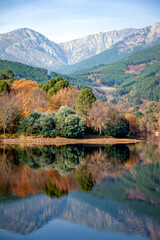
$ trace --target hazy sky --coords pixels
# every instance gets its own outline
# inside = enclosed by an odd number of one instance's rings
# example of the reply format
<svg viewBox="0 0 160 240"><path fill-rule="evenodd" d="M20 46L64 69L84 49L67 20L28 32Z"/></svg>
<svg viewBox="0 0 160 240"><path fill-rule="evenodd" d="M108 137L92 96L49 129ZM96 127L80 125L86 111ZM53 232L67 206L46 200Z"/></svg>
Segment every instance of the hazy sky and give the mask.
<svg viewBox="0 0 160 240"><path fill-rule="evenodd" d="M4 33L19 28L26 27L37 31L43 34L51 40L58 42L63 42L95 33L102 32L106 32L112 30L117 30L125 28L139 28L151 25L156 22L160 22L160 0L0 0L0 33Z"/></svg>

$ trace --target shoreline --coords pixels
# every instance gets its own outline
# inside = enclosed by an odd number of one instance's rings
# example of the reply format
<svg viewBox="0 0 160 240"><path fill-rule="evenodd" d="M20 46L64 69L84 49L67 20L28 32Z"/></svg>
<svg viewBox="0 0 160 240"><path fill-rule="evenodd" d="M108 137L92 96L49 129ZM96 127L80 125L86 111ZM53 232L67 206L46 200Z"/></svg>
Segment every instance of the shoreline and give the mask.
<svg viewBox="0 0 160 240"><path fill-rule="evenodd" d="M146 140L135 139L131 139L123 138L125 139L115 138L98 138L80 139L62 138L26 138L28 137L24 138L0 139L0 145L61 145L80 144L84 144L101 145L105 145L124 144L131 144L136 143L143 142Z"/></svg>

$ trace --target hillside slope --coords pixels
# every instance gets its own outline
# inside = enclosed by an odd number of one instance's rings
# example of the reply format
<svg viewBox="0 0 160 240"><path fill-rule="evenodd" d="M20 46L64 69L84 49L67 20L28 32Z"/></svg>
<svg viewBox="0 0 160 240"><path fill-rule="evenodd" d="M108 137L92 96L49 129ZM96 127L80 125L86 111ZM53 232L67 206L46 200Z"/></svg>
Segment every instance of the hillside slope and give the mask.
<svg viewBox="0 0 160 240"><path fill-rule="evenodd" d="M129 55L131 54L131 52L129 51L125 51L121 53L119 52L122 44L122 42L115 44L114 46L109 49L106 50L99 54L85 60L72 65L68 65L63 68L57 70L57 72L68 74L88 68L101 65L110 64L115 63L123 59ZM144 47L136 47L132 49L132 53L133 53L137 51L142 49Z"/></svg>
<svg viewBox="0 0 160 240"><path fill-rule="evenodd" d="M86 69L82 71L79 71L70 75L74 78L81 81L83 80L84 84L90 86L100 86L117 87L117 93L121 96L128 94L132 100L139 99L145 99L157 101L160 99L160 44L159 44L152 47L144 49L129 56L125 59L115 64L96 67Z"/></svg>
<svg viewBox="0 0 160 240"><path fill-rule="evenodd" d="M51 78L56 78L56 77L60 76L64 79L66 79L72 84L76 81L75 79L69 76L62 74L57 73L55 72L51 72L49 75L47 69L34 67L24 64L18 62L3 60L0 59L0 72L3 72L3 70L7 69L11 70L14 74L15 78L19 79L20 78L25 78L29 80L37 81L39 83L44 83L50 79Z"/></svg>

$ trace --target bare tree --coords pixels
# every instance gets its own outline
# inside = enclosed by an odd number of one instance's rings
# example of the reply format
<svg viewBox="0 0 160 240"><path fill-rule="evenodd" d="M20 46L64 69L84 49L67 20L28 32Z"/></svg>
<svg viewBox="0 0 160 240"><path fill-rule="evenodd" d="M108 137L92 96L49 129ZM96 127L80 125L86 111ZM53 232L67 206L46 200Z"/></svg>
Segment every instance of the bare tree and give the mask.
<svg viewBox="0 0 160 240"><path fill-rule="evenodd" d="M0 172L2 173L6 173L7 176L9 176L14 168L14 165L10 159L8 159L6 152L6 147L4 144L3 149L3 151L2 160L0 164Z"/></svg>
<svg viewBox="0 0 160 240"><path fill-rule="evenodd" d="M92 107L89 109L87 119L88 125L90 125L93 129L101 134L104 126L107 121L108 120L109 120L111 116L114 112L113 108L109 107L111 106L105 105L101 101L97 100L96 101L92 103Z"/></svg>
<svg viewBox="0 0 160 240"><path fill-rule="evenodd" d="M44 110L42 111L47 111L48 107L47 93L41 88L37 87L33 89L31 96L32 108L33 111L40 109Z"/></svg>
<svg viewBox="0 0 160 240"><path fill-rule="evenodd" d="M9 125L13 119L16 113L16 107L15 109L13 98L9 98L11 97L8 95L1 97L0 100L0 121L2 125L3 129L4 136L5 136L6 130Z"/></svg>

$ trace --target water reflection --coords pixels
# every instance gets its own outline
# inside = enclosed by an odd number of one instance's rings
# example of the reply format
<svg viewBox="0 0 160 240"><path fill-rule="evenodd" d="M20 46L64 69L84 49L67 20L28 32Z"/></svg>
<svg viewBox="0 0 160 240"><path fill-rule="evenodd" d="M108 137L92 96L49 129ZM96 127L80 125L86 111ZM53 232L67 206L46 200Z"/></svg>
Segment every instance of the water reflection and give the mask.
<svg viewBox="0 0 160 240"><path fill-rule="evenodd" d="M126 171L125 163L128 161L130 154L129 148L126 146L119 145L103 147L97 147L77 145L78 146L63 146L57 147L53 146L37 147L3 147L0 148L1 163L0 168L0 185L4 192L9 192L20 197L41 192L44 192L51 196L58 195L53 192L53 188L57 192L66 193L72 190L76 191L79 188L87 192L91 190L95 183L99 183L103 181L103 179L110 177L116 177L122 174Z"/></svg>
<svg viewBox="0 0 160 240"><path fill-rule="evenodd" d="M56 147L52 146L38 147L0 147L0 229L6 229L11 232L22 234L27 234L36 231L46 225L52 220L61 219L76 223L94 229L106 232L111 231L124 234L125 236L134 235L136 240L136 234L158 240L160 233L160 155L158 142L152 141L134 145L94 146L62 146Z"/></svg>

